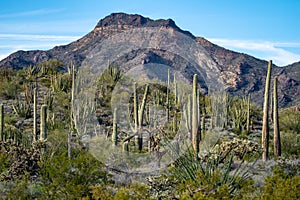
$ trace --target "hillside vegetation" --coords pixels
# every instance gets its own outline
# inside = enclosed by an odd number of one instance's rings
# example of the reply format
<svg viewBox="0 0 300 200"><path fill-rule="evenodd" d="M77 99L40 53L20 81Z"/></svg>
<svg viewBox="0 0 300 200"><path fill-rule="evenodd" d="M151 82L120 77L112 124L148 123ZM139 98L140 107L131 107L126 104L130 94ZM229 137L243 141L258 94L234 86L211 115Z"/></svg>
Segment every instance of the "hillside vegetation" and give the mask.
<svg viewBox="0 0 300 200"><path fill-rule="evenodd" d="M268 152L267 159L260 159L267 150L262 148L263 109L250 101L250 96L239 98L222 92L206 95L202 95L198 88L197 75L194 75L194 82L191 86L182 85L175 79L170 81L170 74L166 84L136 82L124 76L118 67L109 65L97 81L97 92L93 94L95 106L92 115L96 116L98 124L103 132L79 132L76 126L78 123L76 115L85 116L84 108L79 114L74 113L74 94L77 71L75 66L66 66L58 60L48 60L43 63L18 70L8 68L0 69L0 199L213 199L300 199L300 106L279 110L279 139L280 154L274 146L274 131L276 126L273 109L269 109L266 115L273 116L268 119L269 129ZM96 146L104 145L108 152L99 152L102 156L107 153L111 156L117 152L124 157L124 163L110 164L101 159L95 154L91 155L90 150ZM151 158L156 170L148 172L140 172L128 171L139 165L139 160L132 156ZM114 103L125 97L129 99L127 108L114 107ZM126 112L130 126L124 126L118 117ZM114 91L121 81L123 93L115 94ZM169 163L164 158L174 155ZM180 91L186 91L189 95L184 96ZM90 138L90 144L85 141L86 137ZM277 104L272 102L273 108Z"/></svg>

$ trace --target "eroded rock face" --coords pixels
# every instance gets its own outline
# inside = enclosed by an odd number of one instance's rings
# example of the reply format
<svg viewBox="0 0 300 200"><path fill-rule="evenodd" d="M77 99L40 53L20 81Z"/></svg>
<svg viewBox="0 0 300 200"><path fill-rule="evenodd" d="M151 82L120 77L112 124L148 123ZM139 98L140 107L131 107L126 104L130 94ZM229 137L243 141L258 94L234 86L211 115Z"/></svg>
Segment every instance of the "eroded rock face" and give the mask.
<svg viewBox="0 0 300 200"><path fill-rule="evenodd" d="M181 30L172 19L162 20L154 20L138 15L134 15L122 13L114 13L102 19L101 19L92 31L80 39L69 44L55 47L47 51L19 51L12 54L0 62L0 68L7 67L18 69L43 62L49 59L58 59L67 65L73 62L80 66L83 61L90 52L96 47L100 45L103 40L115 34L138 28L151 27L158 27L167 30L168 34L173 34L175 30L185 35L198 43L208 56L204 62L212 62L216 64L215 73L220 74L220 78L226 91L234 95L243 96L251 93L251 97L258 105L262 105L264 92L265 78L267 71L267 61L261 60L245 54L234 52L213 44L204 38L193 36L190 32ZM170 66L180 70L183 78L191 82L193 74L203 70L200 66L196 66L177 55L171 53L160 49L151 48L149 49L143 49L128 53L128 54L117 59L114 64L118 65L120 63L125 62L136 57L140 57L139 64L143 64L156 63ZM273 66L272 77L278 76L279 105L282 107L295 104L300 102L300 62L292 65L281 68ZM201 75L198 81L203 93L207 93L207 86ZM123 72L131 69L124 67Z"/></svg>

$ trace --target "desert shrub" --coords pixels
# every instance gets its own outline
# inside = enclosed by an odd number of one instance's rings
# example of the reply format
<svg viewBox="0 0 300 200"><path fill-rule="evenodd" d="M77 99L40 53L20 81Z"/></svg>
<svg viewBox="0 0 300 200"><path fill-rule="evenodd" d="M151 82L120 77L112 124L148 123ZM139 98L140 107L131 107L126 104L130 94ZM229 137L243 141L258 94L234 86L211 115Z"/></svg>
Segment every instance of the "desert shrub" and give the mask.
<svg viewBox="0 0 300 200"><path fill-rule="evenodd" d="M64 64L60 61L56 59L50 59L40 64L41 71L42 75L54 75L56 74L63 68Z"/></svg>
<svg viewBox="0 0 300 200"><path fill-rule="evenodd" d="M300 114L299 112L292 109L287 109L289 110L285 110L281 112L280 113L279 117L280 127L281 131L288 132L292 132L296 134L300 134Z"/></svg>
<svg viewBox="0 0 300 200"><path fill-rule="evenodd" d="M91 189L91 198L97 200L103 200L101 199L110 200L126 200L130 199L135 200L139 200L148 199L146 200L156 199L151 196L149 189L147 185L136 183L132 183L134 184L118 185L109 185L111 184L105 185L100 185L92 186Z"/></svg>
<svg viewBox="0 0 300 200"><path fill-rule="evenodd" d="M0 69L0 82L2 82L4 80L9 80L9 81L16 75L16 71L11 68L2 68L4 69Z"/></svg>
<svg viewBox="0 0 300 200"><path fill-rule="evenodd" d="M44 86L48 88L50 88L51 84L51 80L49 78L43 77L40 79L40 83Z"/></svg>
<svg viewBox="0 0 300 200"><path fill-rule="evenodd" d="M39 168L40 170L38 163L40 157L40 153L38 148L35 147L37 146L25 147L17 145L16 145L10 142L1 142L1 147L0 152L2 155L2 159L4 159L4 163L3 169L7 169L6 170L2 172L0 176L1 180L16 180L21 178L26 174L30 176L31 178L36 177L37 177L39 173ZM5 154L4 158L3 154Z"/></svg>
<svg viewBox="0 0 300 200"><path fill-rule="evenodd" d="M4 98L5 99L11 99L15 98L15 97L17 94L20 88L19 83L13 80L12 80L5 79L0 82L0 97Z"/></svg>
<svg viewBox="0 0 300 200"><path fill-rule="evenodd" d="M261 189L261 198L264 199L299 199L300 197L300 175L294 173L290 171L286 171L286 168L281 165L277 165L273 170L273 174L272 176L268 176L265 180L265 184Z"/></svg>
<svg viewBox="0 0 300 200"><path fill-rule="evenodd" d="M79 199L90 195L91 190L91 186L99 184L107 184L111 182L107 172L102 169L103 165L100 161L96 160L94 157L84 150L77 150L73 149L71 161L67 156L67 152L63 151L58 152L56 155L51 156L52 152L48 152L43 158L43 160L41 163L41 179L43 183L43 197L50 197L54 199Z"/></svg>
<svg viewBox="0 0 300 200"><path fill-rule="evenodd" d="M282 155L286 157L288 156L295 155L300 155L300 135L292 132L281 132L281 143Z"/></svg>
<svg viewBox="0 0 300 200"><path fill-rule="evenodd" d="M261 149L259 144L250 140L244 139L234 138L233 140L227 141L222 142L220 145L218 143L215 147L217 152L220 149L222 156L222 157L226 157L228 154L233 153L233 154L237 159L242 160L246 155L250 156L249 154L254 155L252 154L260 153Z"/></svg>

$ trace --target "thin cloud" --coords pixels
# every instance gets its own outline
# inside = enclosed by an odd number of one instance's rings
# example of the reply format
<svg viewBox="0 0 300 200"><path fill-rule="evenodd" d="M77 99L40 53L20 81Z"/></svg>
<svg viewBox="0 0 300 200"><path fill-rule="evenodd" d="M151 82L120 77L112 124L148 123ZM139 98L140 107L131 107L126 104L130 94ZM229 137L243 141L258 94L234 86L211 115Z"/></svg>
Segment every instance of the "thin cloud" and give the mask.
<svg viewBox="0 0 300 200"><path fill-rule="evenodd" d="M11 13L5 14L0 14L0 18L9 18L20 17L33 16L37 16L42 15L55 13L63 11L63 9L37 9L39 10L34 10L22 12Z"/></svg>
<svg viewBox="0 0 300 200"><path fill-rule="evenodd" d="M70 36L52 35L42 35L24 34L0 34L0 40L4 39L17 40L45 40L64 41L72 41L80 38L82 36Z"/></svg>
<svg viewBox="0 0 300 200"><path fill-rule="evenodd" d="M274 63L280 66L285 66L292 63L300 61L300 55L292 52L285 49L283 48L295 48L300 47L300 43L284 42L272 42L266 41L262 42L260 41L240 40L228 39L210 38L209 41L210 41L221 46L241 52L246 53L264 60L273 60Z"/></svg>
<svg viewBox="0 0 300 200"><path fill-rule="evenodd" d="M45 50L50 49L56 46L67 44L80 38L82 36L76 36L54 35L42 35L22 34L0 34L0 60L4 59L5 58L12 53L17 51L20 50L36 50L34 49Z"/></svg>

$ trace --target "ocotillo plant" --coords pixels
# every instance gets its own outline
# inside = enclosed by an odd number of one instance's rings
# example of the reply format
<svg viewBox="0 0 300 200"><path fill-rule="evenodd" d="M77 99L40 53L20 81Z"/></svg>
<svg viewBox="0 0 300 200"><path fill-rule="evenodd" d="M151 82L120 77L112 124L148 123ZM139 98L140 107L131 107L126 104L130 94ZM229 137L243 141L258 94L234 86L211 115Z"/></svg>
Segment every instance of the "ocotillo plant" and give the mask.
<svg viewBox="0 0 300 200"><path fill-rule="evenodd" d="M268 120L269 110L269 98L270 84L272 65L272 61L270 60L268 64L268 70L266 78L265 93L264 98L263 117L262 137L262 150L263 148L262 160L265 161L268 159L268 155L269 149L268 151L269 145L269 125Z"/></svg>
<svg viewBox="0 0 300 200"><path fill-rule="evenodd" d="M192 101L192 109L193 107L192 116L192 140L193 148L197 156L199 152L199 150L200 134L198 127L198 110L197 93L197 74L194 74L193 80L193 84Z"/></svg>
<svg viewBox="0 0 300 200"><path fill-rule="evenodd" d="M117 108L114 108L113 119L113 125L112 140L113 144L116 146L118 142L118 138L117 123Z"/></svg>
<svg viewBox="0 0 300 200"><path fill-rule="evenodd" d="M274 109L273 114L274 132L274 156L281 156L281 147L280 134L279 127L278 110L278 105L277 88L277 77L275 77L274 80L273 103L273 107Z"/></svg>
<svg viewBox="0 0 300 200"><path fill-rule="evenodd" d="M33 104L33 142L36 142L37 136L37 88L34 88Z"/></svg>
<svg viewBox="0 0 300 200"><path fill-rule="evenodd" d="M1 141L4 141L4 105L2 104L0 104L0 137Z"/></svg>

